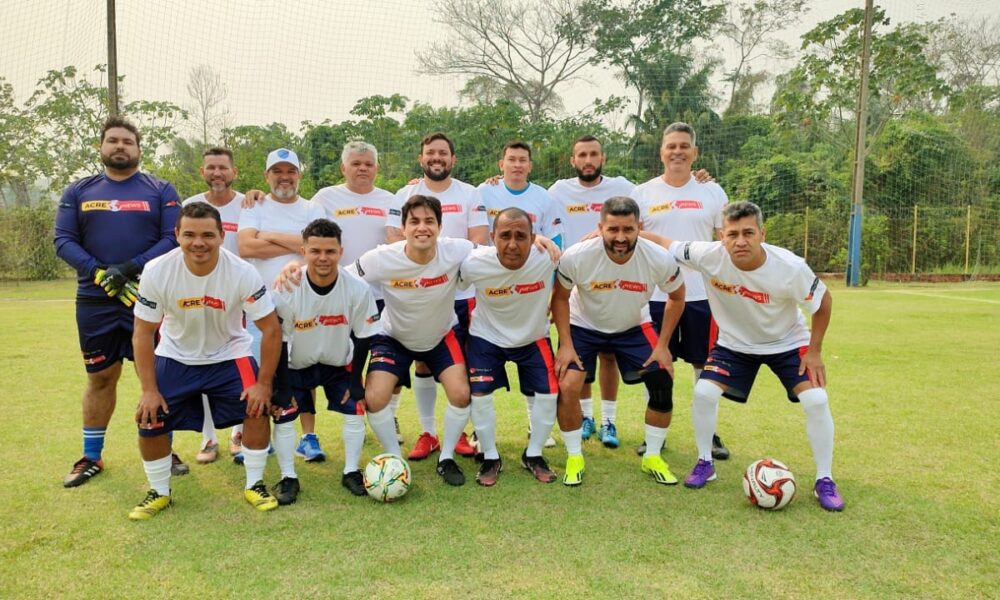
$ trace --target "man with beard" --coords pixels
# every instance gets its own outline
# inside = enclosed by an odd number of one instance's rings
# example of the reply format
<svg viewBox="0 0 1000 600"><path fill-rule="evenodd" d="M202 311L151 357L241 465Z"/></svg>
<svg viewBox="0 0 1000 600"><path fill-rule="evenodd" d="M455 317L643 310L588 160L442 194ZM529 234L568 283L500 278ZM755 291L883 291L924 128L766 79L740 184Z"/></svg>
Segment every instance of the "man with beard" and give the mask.
<svg viewBox="0 0 1000 600"><path fill-rule="evenodd" d="M152 259L176 247L174 228L179 208L178 194L169 183L139 171L141 137L135 125L123 118L111 117L101 126L100 155L105 172L73 182L63 193L56 216L54 241L57 254L77 271L76 319L87 378L83 399L83 455L64 479L65 488L84 484L103 470L102 453L106 430L115 408L117 387L124 359L133 360L132 333L135 283L144 266Z"/></svg>

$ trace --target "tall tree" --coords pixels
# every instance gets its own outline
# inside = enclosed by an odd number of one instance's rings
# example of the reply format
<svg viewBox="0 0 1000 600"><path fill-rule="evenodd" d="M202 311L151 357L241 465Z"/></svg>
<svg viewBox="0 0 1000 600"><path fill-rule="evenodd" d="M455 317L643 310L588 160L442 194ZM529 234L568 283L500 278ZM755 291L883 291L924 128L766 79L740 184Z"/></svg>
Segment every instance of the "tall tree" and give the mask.
<svg viewBox="0 0 1000 600"><path fill-rule="evenodd" d="M226 120L229 114L228 107L224 104L228 96L228 90L222 80L221 75L208 65L200 65L191 69L186 87L192 102L190 109L192 124L200 137L201 144L207 146L214 141L214 136L227 126Z"/></svg>
<svg viewBox="0 0 1000 600"><path fill-rule="evenodd" d="M24 206L30 203L29 187L38 179L39 172L36 160L39 137L36 133L37 122L30 112L17 105L12 85L0 76L0 200L5 206L8 201L4 187L13 193L13 205Z"/></svg>

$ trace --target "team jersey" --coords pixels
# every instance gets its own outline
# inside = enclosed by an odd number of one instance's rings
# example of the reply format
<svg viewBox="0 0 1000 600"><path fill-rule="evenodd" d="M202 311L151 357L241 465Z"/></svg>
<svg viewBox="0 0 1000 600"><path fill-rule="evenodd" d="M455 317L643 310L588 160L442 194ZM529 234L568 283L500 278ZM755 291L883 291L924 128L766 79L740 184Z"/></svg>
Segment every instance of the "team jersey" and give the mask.
<svg viewBox="0 0 1000 600"><path fill-rule="evenodd" d="M225 236L224 239L223 248L239 256L237 235L239 220L244 194L237 191L235 197L228 203L222 207L216 206L208 201L205 193L198 194L183 201L182 206L188 205L193 202L204 202L211 205L219 211L222 221L222 225Z"/></svg>
<svg viewBox="0 0 1000 600"><path fill-rule="evenodd" d="M562 217L562 212L552 199L547 190L533 183L529 183L528 187L519 193L512 193L502 181L494 185L484 183L477 187L487 214L490 231L492 231L496 216L504 209L512 206L522 209L529 215L534 232L550 239L554 239L563 234Z"/></svg>
<svg viewBox="0 0 1000 600"><path fill-rule="evenodd" d="M96 267L135 261L140 267L177 246L174 230L179 208L179 196L171 184L146 173L137 172L124 181L115 181L103 173L78 180L67 187L60 200L56 217L54 241L57 255L77 270L78 279L77 298L107 298L106 292L92 282L93 273Z"/></svg>
<svg viewBox="0 0 1000 600"><path fill-rule="evenodd" d="M218 264L208 276L196 276L187 269L182 250L177 248L148 264L140 283L138 301L135 306L135 316L147 322L160 323L160 339L154 354L189 365L212 364L243 357L251 356L251 335L243 328L243 313L248 320L257 321L274 311L274 304L260 276L252 266L227 250L220 248Z"/></svg>
<svg viewBox="0 0 1000 600"><path fill-rule="evenodd" d="M701 272L708 284L708 301L719 330L718 344L731 350L748 354L775 354L809 345L810 334L800 306L811 314L818 310L827 288L802 259L786 249L763 243L766 260L762 266L752 271L742 271L733 264L727 251L721 242L679 242L672 242L670 249L678 262Z"/></svg>
<svg viewBox="0 0 1000 600"><path fill-rule="evenodd" d="M366 194L359 194L349 190L345 184L322 188L312 197L312 202L322 207L329 218L337 223L343 231L341 263L347 265L352 264L363 254L386 241L386 220L394 201L393 193L377 188Z"/></svg>
<svg viewBox="0 0 1000 600"><path fill-rule="evenodd" d="M379 315L371 290L367 283L340 269L336 282L332 290L324 295L317 294L307 280L306 267L301 269L302 283L291 292L282 290L274 294L275 306L282 323L283 334L289 342L289 366L294 369L303 369L318 364L333 366L346 366L352 362L353 344L350 336L352 332L357 338L366 338L380 332Z"/></svg>
<svg viewBox="0 0 1000 600"><path fill-rule="evenodd" d="M556 267L547 253L533 247L526 263L516 271L507 269L500 262L495 247L478 247L462 262L458 286L476 285L476 307L470 326L469 334L486 340L502 348L517 348L547 337L549 331L548 308L554 272Z"/></svg>
<svg viewBox="0 0 1000 600"><path fill-rule="evenodd" d="M651 321L648 306L654 285L669 294L684 284L680 268L669 251L654 243L639 237L633 254L625 264L620 265L612 261L607 255L602 238L598 237L574 245L563 254L557 272L562 286L572 290L569 303L571 324L605 333L618 333Z"/></svg>
<svg viewBox="0 0 1000 600"><path fill-rule="evenodd" d="M563 245L566 249L578 242L586 235L596 229L600 219L600 212L604 202L611 197L622 196L634 198L635 185L624 177L613 177L603 176L597 186L588 188L581 185L578 178L565 179L557 181L549 188L550 197L562 207L563 231Z"/></svg>
<svg viewBox="0 0 1000 600"><path fill-rule="evenodd" d="M668 185L660 176L636 187L634 199L639 203L643 229L674 240L685 241L712 241L716 239L715 232L723 226L722 210L728 202L728 198L720 186L712 182L700 184L692 177L681 188ZM707 296L704 282L698 274L682 265L685 278L687 301L705 300ZM665 301L665 294L654 293L652 301Z"/></svg>
<svg viewBox="0 0 1000 600"><path fill-rule="evenodd" d="M313 220L327 216L322 207L300 197L294 202L287 204L276 201L268 194L263 201L250 208L243 210L240 215L238 230L250 229L290 234L299 234ZM269 287L283 267L292 260L303 260L300 254L293 252L269 258L250 258L246 260L256 268Z"/></svg>
<svg viewBox="0 0 1000 600"><path fill-rule="evenodd" d="M457 322L453 304L460 265L476 245L464 239L438 238L436 256L426 265L415 263L405 255L406 240L387 245L382 245L366 253L354 263L354 272L368 282L382 284L385 304L381 320L383 333L390 336L412 351L422 352L432 350Z"/></svg>

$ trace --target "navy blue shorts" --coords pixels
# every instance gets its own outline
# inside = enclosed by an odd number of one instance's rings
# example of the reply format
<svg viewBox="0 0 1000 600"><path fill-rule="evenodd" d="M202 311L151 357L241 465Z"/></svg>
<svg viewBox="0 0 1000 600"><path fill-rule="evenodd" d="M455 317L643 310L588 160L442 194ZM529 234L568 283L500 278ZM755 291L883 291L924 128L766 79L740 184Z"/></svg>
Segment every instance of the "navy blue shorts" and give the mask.
<svg viewBox="0 0 1000 600"><path fill-rule="evenodd" d="M219 430L244 422L247 406L245 400L241 400L242 392L256 383L258 368L255 358L248 357L205 365L186 365L173 359L157 356L155 362L157 383L161 394L167 402L169 413L160 417L161 426L155 429L138 428L141 437L155 437L174 430L201 431L204 421L203 395L207 396L214 423Z"/></svg>
<svg viewBox="0 0 1000 600"><path fill-rule="evenodd" d="M423 361L436 379L446 369L457 364L466 364L456 329L454 327L435 347L428 351L420 352L410 350L390 336L380 334L373 336L371 345L368 372L377 371L389 372L397 377L399 385L410 387L409 370L414 361Z"/></svg>
<svg viewBox="0 0 1000 600"><path fill-rule="evenodd" d="M470 299L454 300L454 310L458 320L456 328L456 334L460 343L464 347L468 339L471 320L475 307L475 298L468 298Z"/></svg>
<svg viewBox="0 0 1000 600"><path fill-rule="evenodd" d="M786 390L788 399L792 402L799 402L792 390L801 383L809 381L809 370L799 376L798 372L801 362L801 357L805 354L807 347L775 354L759 355L741 353L716 345L712 350L700 378L719 382L729 388L723 395L732 400L743 403L747 402L751 390L761 365L767 365L779 379Z"/></svg>
<svg viewBox="0 0 1000 600"><path fill-rule="evenodd" d="M510 389L505 367L507 361L515 362L517 369L521 394L528 396L536 394L558 394L558 383L554 369L554 357L549 339L543 338L531 344L516 348L503 348L479 337L470 336L466 348L466 355L471 392L475 394L486 394L500 388Z"/></svg>
<svg viewBox="0 0 1000 600"><path fill-rule="evenodd" d="M713 332L715 328L707 299L685 303L685 307L669 342L669 349L675 360L681 359L690 364L704 364L715 336ZM662 324L665 302L658 302L650 301L649 305L650 313L655 329L659 333L662 329Z"/></svg>
<svg viewBox="0 0 1000 600"><path fill-rule="evenodd" d="M131 308L126 307L117 299L108 298L107 300L76 300L76 317L80 347L87 373L96 373L123 361L124 359L133 360L132 338L134 323L134 316Z"/></svg>
<svg viewBox="0 0 1000 600"><path fill-rule="evenodd" d="M622 373L643 371L642 365L649 359L658 339L651 323L647 322L623 332L609 334L571 325L571 334L574 347L584 366L586 373L592 376L595 372L598 353L610 353L615 355L619 368ZM570 363L569 369L580 370L574 363ZM630 385L641 381L624 381Z"/></svg>
<svg viewBox="0 0 1000 600"><path fill-rule="evenodd" d="M289 377L294 396L297 402L299 413L316 413L315 404L311 392L318 387L322 387L327 399L327 409L347 415L364 415L363 404L352 399L341 402L349 388L351 370L349 366L333 366L322 364L317 364L306 368L298 370L290 369Z"/></svg>

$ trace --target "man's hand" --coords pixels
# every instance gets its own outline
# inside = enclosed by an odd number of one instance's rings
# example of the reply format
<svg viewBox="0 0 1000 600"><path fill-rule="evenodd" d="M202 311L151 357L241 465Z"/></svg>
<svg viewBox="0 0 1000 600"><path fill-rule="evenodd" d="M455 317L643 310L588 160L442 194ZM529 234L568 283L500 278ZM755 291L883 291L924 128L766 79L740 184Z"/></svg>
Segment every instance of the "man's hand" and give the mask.
<svg viewBox="0 0 1000 600"><path fill-rule="evenodd" d="M556 244L550 239L544 236L536 235L534 243L535 247L544 252L548 253L553 263L557 263L561 255L561 251L558 245Z"/></svg>
<svg viewBox="0 0 1000 600"><path fill-rule="evenodd" d="M282 268L272 284L273 289L281 291L294 292L296 288L300 286L302 282L302 276L301 265L296 261L291 261Z"/></svg>
<svg viewBox="0 0 1000 600"><path fill-rule="evenodd" d="M100 268L95 271L94 283L103 288L109 297L116 296L130 279L134 280L138 277L140 270L139 266L133 261L128 261L124 263L114 264L110 265L103 269Z"/></svg>
<svg viewBox="0 0 1000 600"><path fill-rule="evenodd" d="M648 359L642 364L643 368L651 365L655 362L659 363L661 367L667 371L672 379L674 378L674 369L672 356L668 348L664 347L663 348L655 347L654 348Z"/></svg>
<svg viewBox="0 0 1000 600"><path fill-rule="evenodd" d="M822 360L821 352L810 348L806 352L801 359L798 373L800 376L804 373L808 373L810 383L815 387L825 387L826 381L825 366Z"/></svg>
<svg viewBox="0 0 1000 600"><path fill-rule="evenodd" d="M244 197L241 203L241 208L252 208L257 204L262 202L266 195L262 190L251 189L245 193Z"/></svg>
<svg viewBox="0 0 1000 600"><path fill-rule="evenodd" d="M351 383L345 392L341 402L341 404L345 404L352 399L356 402L363 402L365 398L365 389L363 385L355 383Z"/></svg>
<svg viewBox="0 0 1000 600"><path fill-rule="evenodd" d="M138 301L138 283L129 279L117 296L117 297L125 306L130 308Z"/></svg>
<svg viewBox="0 0 1000 600"><path fill-rule="evenodd" d="M262 415L270 413L271 406L272 386L259 381L241 393L241 399L247 403L246 414L249 417L258 417Z"/></svg>
<svg viewBox="0 0 1000 600"><path fill-rule="evenodd" d="M160 419L160 414L164 415L169 414L168 406L164 398L159 392L155 391L146 391L142 393L135 415L135 421L140 428L150 430L157 429L163 427L163 423Z"/></svg>
<svg viewBox="0 0 1000 600"><path fill-rule="evenodd" d="M584 366L571 343L562 343L555 355L555 367L557 379L561 379L568 369L571 364L576 364L582 372L584 370Z"/></svg>
<svg viewBox="0 0 1000 600"><path fill-rule="evenodd" d="M503 177L502 175L495 175L485 179L483 183L489 185L494 186L499 184Z"/></svg>
<svg viewBox="0 0 1000 600"><path fill-rule="evenodd" d="M692 175L698 183L714 182L715 180L706 169L700 169L691 173Z"/></svg>

